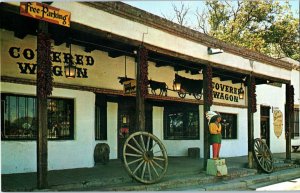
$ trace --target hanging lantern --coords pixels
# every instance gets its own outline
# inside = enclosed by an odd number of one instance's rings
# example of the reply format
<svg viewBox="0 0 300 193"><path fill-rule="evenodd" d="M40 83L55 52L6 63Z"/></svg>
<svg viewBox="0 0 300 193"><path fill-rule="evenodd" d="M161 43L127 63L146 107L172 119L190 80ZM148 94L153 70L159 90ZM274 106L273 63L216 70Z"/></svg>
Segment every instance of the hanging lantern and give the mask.
<svg viewBox="0 0 300 193"><path fill-rule="evenodd" d="M181 87L181 83L177 80L175 79L173 82L173 90L178 91L180 91Z"/></svg>
<svg viewBox="0 0 300 193"><path fill-rule="evenodd" d="M74 63L72 61L71 58L67 64L66 62L64 67L65 71L65 74L66 78L75 78L76 74L76 66L72 64Z"/></svg>
<svg viewBox="0 0 300 193"><path fill-rule="evenodd" d="M244 93L245 95L244 90L242 87L242 84L241 82L241 87L238 91L239 99L244 99Z"/></svg>
<svg viewBox="0 0 300 193"><path fill-rule="evenodd" d="M70 57L68 61L67 59L64 67L65 71L65 74L66 78L75 78L76 74L76 67L73 62L72 60L71 47L71 42L70 45Z"/></svg>

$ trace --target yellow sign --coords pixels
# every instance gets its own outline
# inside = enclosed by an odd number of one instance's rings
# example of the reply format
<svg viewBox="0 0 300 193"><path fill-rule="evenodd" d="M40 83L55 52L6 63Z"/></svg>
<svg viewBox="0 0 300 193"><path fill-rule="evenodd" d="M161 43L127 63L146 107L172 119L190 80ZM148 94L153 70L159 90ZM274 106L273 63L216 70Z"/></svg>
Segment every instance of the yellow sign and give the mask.
<svg viewBox="0 0 300 193"><path fill-rule="evenodd" d="M21 2L20 5L20 14L25 16L30 17L41 20L60 25L68 27L70 27L70 21L71 13L67 11L63 10L50 6L46 4L35 2Z"/></svg>
<svg viewBox="0 0 300 193"><path fill-rule="evenodd" d="M274 127L274 132L278 139L281 136L282 132L283 119L282 112L279 110L274 110L273 115L274 123L273 121Z"/></svg>

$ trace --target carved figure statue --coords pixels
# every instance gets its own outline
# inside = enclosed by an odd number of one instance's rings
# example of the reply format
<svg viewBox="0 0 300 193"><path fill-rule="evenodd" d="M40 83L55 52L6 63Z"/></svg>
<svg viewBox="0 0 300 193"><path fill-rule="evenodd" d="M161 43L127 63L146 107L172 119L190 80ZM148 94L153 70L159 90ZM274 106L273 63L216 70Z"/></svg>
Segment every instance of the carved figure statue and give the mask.
<svg viewBox="0 0 300 193"><path fill-rule="evenodd" d="M213 148L213 159L215 160L220 159L219 156L221 145L222 135L221 133L222 129L221 122L221 118L220 114L217 113L212 111L208 111L206 114L206 116L208 120L210 137L209 140Z"/></svg>

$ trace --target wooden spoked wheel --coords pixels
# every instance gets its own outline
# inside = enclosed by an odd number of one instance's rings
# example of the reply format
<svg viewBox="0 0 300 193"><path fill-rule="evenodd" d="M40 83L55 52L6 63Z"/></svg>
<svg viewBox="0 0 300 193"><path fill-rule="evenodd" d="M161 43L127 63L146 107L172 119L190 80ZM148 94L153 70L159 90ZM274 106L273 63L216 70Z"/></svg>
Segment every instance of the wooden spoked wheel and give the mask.
<svg viewBox="0 0 300 193"><path fill-rule="evenodd" d="M195 93L192 95L196 98L194 99L200 100L202 96L203 95L199 93Z"/></svg>
<svg viewBox="0 0 300 193"><path fill-rule="evenodd" d="M178 96L181 98L185 98L186 95L187 94L181 91L178 91Z"/></svg>
<svg viewBox="0 0 300 193"><path fill-rule="evenodd" d="M266 172L267 173L271 173L273 170L273 161L272 154L270 150L266 144L262 139L258 138L254 140L254 157L256 161L262 170Z"/></svg>
<svg viewBox="0 0 300 193"><path fill-rule="evenodd" d="M131 176L138 181L143 183L148 184L154 183L160 180L165 174L167 170L168 163L168 159L166 150L164 146L160 140L155 136L149 133L145 132L137 132L130 135L125 142L123 149L123 155L125 167L130 176Z"/></svg>

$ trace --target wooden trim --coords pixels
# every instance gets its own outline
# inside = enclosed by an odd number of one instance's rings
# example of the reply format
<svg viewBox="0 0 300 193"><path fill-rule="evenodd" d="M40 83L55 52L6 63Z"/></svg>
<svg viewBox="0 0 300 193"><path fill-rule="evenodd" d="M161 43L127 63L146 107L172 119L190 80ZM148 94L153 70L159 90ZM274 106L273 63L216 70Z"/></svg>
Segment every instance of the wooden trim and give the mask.
<svg viewBox="0 0 300 193"><path fill-rule="evenodd" d="M291 80L286 80L275 77L273 77L269 76L256 73L252 73L252 76L255 77L259 78L268 79L270 81L278 82L280 83L287 84L291 82Z"/></svg>
<svg viewBox="0 0 300 193"><path fill-rule="evenodd" d="M123 90L117 90L101 88L86 86L80 86L68 84L54 82L53 85L54 87L58 88L71 89L75 90L88 91L101 94L115 95L122 96L130 96L135 97L135 94L125 94ZM188 103L199 104L199 105L204 103L195 99L183 99L175 97L169 97L153 95L148 95L147 94L146 99L162 100L169 101L174 101ZM36 81L31 79L18 78L6 76L1 76L1 82L5 82L21 84L32 85L36 86Z"/></svg>
<svg viewBox="0 0 300 193"><path fill-rule="evenodd" d="M219 48L229 53L235 54L246 58L258 61L272 65L277 67L284 68L290 70L292 69L292 64L288 62L279 60L257 52L222 41L186 27L180 25L167 20L163 18L131 6L121 2L79 2L90 7L97 9L131 20L169 33L176 36L191 40L206 46Z"/></svg>
<svg viewBox="0 0 300 193"><path fill-rule="evenodd" d="M163 96L153 95L149 95L149 93L146 97L146 99L150 99L164 101L171 101L180 102L187 103L196 104L203 105L203 100L189 99L184 99L176 97Z"/></svg>
<svg viewBox="0 0 300 193"><path fill-rule="evenodd" d="M54 87L58 88L71 89L75 90L88 91L101 94L113 95L124 96L128 96L135 97L135 94L125 94L123 90L118 90L101 88L86 86L81 86L54 82L53 85ZM203 100L189 99L184 99L176 97L166 96L161 96L149 94L146 97L146 99L149 99L163 101L171 101L194 104L203 105ZM36 81L31 79L18 78L6 76L1 76L1 82L5 82L21 84L32 85L36 86ZM213 105L230 107L237 108L247 108L247 106L243 105L228 104L224 103L217 102L213 102Z"/></svg>
<svg viewBox="0 0 300 193"><path fill-rule="evenodd" d="M247 106L245 105L229 104L218 102L213 102L213 105L219 106L223 106L237 108L247 108Z"/></svg>

